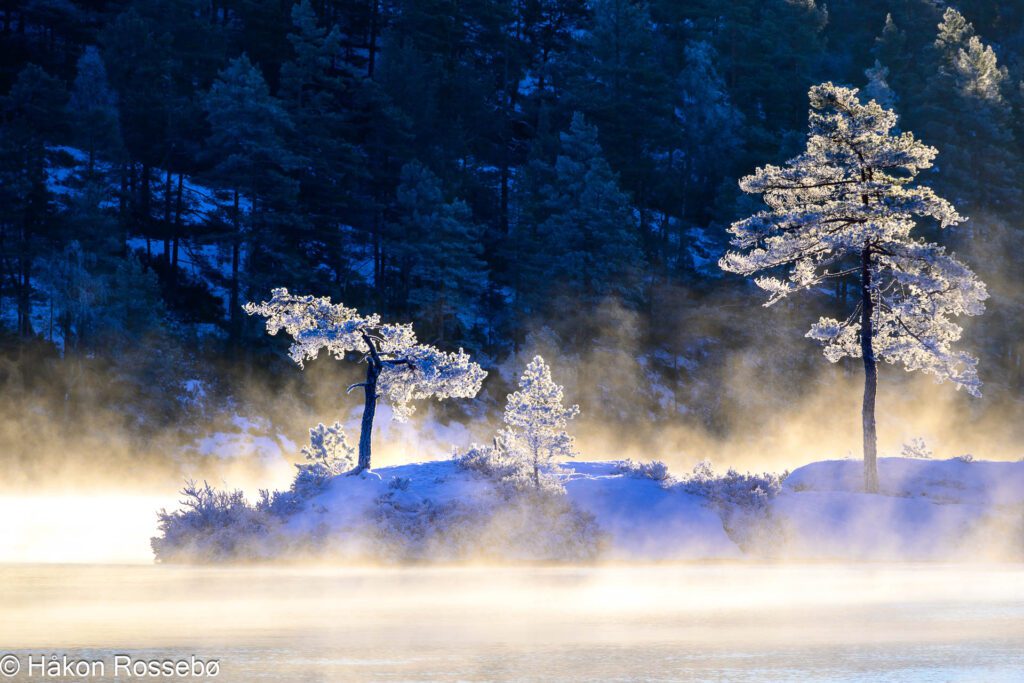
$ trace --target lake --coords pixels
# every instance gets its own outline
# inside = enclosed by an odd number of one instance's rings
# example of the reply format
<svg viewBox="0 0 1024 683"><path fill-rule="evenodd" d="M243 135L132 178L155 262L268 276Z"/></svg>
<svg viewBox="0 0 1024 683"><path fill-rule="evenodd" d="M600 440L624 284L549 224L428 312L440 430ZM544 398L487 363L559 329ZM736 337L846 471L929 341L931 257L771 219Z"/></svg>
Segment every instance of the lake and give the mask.
<svg viewBox="0 0 1024 683"><path fill-rule="evenodd" d="M401 568L108 566L98 565L1 565L0 578L0 655L12 653L21 669L7 680L39 681L44 656L101 663L106 670L64 680L114 680L114 657L125 667L152 661L217 660L217 677L144 678L150 680L287 681L595 681L1024 681L1024 568L1020 566L689 564L656 566Z"/></svg>

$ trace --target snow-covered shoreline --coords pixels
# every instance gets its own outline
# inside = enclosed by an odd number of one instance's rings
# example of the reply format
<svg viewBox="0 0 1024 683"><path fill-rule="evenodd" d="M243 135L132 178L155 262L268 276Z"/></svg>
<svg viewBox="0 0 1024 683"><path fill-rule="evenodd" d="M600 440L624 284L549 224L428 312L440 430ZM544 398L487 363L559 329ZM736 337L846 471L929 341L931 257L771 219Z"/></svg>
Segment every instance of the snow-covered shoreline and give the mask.
<svg viewBox="0 0 1024 683"><path fill-rule="evenodd" d="M213 559L289 559L310 555L340 561L380 557L385 548L385 559L447 562L467 559L642 562L786 559L821 561L962 561L1017 560L1024 556L1024 462L1006 462L885 458L880 460L881 494L864 494L861 489L862 464L857 460L820 461L798 468L783 480L736 474L654 478L619 461L562 463L558 477L566 493L536 497L510 497L500 483L453 460L406 464L364 472L358 476L337 475L269 530L262 521L245 521L262 529L256 537L229 543L237 556ZM164 546L164 559L175 560L172 546Z"/></svg>

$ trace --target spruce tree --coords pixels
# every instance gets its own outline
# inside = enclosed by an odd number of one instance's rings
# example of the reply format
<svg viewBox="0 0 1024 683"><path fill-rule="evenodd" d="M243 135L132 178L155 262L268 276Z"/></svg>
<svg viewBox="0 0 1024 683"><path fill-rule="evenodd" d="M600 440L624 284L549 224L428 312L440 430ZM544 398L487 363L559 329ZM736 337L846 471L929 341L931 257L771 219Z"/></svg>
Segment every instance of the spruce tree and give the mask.
<svg viewBox="0 0 1024 683"><path fill-rule="evenodd" d="M366 208L354 198L354 192L368 174L364 152L360 147L360 137L366 125L361 122L372 102L366 90L363 77L341 59L343 37L338 27L322 28L310 2L306 0L292 8L293 27L288 38L295 56L281 67L280 97L294 124L293 141L305 150L308 162L298 169L299 196L309 250L298 258L314 258L328 266L339 283L346 280L354 266L351 232L344 229L346 225L366 225Z"/></svg>
<svg viewBox="0 0 1024 683"><path fill-rule="evenodd" d="M542 469L549 473L557 466L556 459L576 457L575 441L566 431L569 422L579 414L578 405L564 406L563 401L563 387L553 382L550 369L542 357L538 355L528 364L518 382L518 390L508 395L503 419L505 426L499 433L496 441L504 451L530 471L535 489L540 490L542 483Z"/></svg>
<svg viewBox="0 0 1024 683"><path fill-rule="evenodd" d="M953 8L947 8L939 25L934 45L938 58L938 67L927 83L926 105L919 115L924 121L924 131L944 156L942 176L938 186L969 209L990 211L1020 207L1022 198L1019 186L1023 171L1011 124L1012 113L1006 95L1008 76L1005 67L1000 66L995 52L975 35L973 25Z"/></svg>
<svg viewBox="0 0 1024 683"><path fill-rule="evenodd" d="M236 341L240 331L240 297L243 244L251 260L257 252L266 253L288 239L275 215L288 205L295 192L295 181L287 175L297 161L286 146L286 136L293 128L292 121L277 99L272 96L258 68L252 64L245 54L231 62L219 75L204 101L210 126L207 150L215 163L209 175L210 180L230 194L225 208L229 228L227 236L231 251L231 268L229 282L229 332Z"/></svg>
<svg viewBox="0 0 1024 683"><path fill-rule="evenodd" d="M591 25L573 55L573 60L567 67L567 101L599 130L605 158L618 173L622 187L631 193L644 221L657 183L657 154L668 149L672 131L673 97L672 76L663 61L666 50L662 37L654 28L647 5L626 0L599 0L593 4Z"/></svg>
<svg viewBox="0 0 1024 683"><path fill-rule="evenodd" d="M140 209L147 212L151 207L149 173L166 159L171 106L173 54L170 37L165 26L155 20L141 15L133 6L113 20L102 33L102 59L108 73L110 82L116 91L120 123L125 146L132 159L143 166L143 179L137 183Z"/></svg>
<svg viewBox="0 0 1024 683"><path fill-rule="evenodd" d="M481 259L483 229L474 223L467 205L459 200L445 201L438 178L427 168L416 161L403 166L397 194L398 219L394 227L392 252L400 258L406 290L402 297L408 304L410 316L425 323L427 328L444 341L468 342L468 331L479 324L480 300L487 283L485 264Z"/></svg>
<svg viewBox="0 0 1024 683"><path fill-rule="evenodd" d="M109 83L105 66L96 46L88 46L78 60L75 79L70 95L69 108L75 139L88 155L87 173L91 176L94 172L97 153L106 154L109 158L119 153L121 144L120 122L117 107L117 98Z"/></svg>
<svg viewBox="0 0 1024 683"><path fill-rule="evenodd" d="M709 220L719 180L730 172L743 146L743 117L733 103L728 90L718 68L718 56L713 46L707 41L694 41L685 48L685 67L678 79L678 100L674 109L679 146L670 152L668 181L677 185L681 206L666 208L666 213L678 213L686 223L704 224ZM688 240L680 235L679 244L686 247Z"/></svg>
<svg viewBox="0 0 1024 683"><path fill-rule="evenodd" d="M873 66L864 71L868 82L864 89L864 94L870 99L875 101L884 108L895 110L898 98L888 83L889 69L883 65L876 59Z"/></svg>
<svg viewBox="0 0 1024 683"><path fill-rule="evenodd" d="M596 129L577 113L573 117L569 130L560 135L560 151L550 171L550 183L540 191L540 205L532 215L541 222L536 227L536 238L531 242L529 225L521 226L522 234L514 238L523 242L517 247L525 252L526 260L537 260L532 267L543 277L523 283L526 298L535 310L544 310L556 319L575 328L573 336L579 338L595 331L582 318L593 306L609 298L621 300L627 305L637 305L642 292L645 261L638 244L637 223L628 195L619 187L618 178L604 158Z"/></svg>

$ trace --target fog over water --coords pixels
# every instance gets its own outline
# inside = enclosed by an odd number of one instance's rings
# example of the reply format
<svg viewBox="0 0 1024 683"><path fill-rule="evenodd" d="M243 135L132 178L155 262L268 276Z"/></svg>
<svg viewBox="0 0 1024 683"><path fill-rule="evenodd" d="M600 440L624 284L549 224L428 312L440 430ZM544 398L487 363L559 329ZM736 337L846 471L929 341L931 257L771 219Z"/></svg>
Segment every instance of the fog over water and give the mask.
<svg viewBox="0 0 1024 683"><path fill-rule="evenodd" d="M0 569L0 642L20 657L44 652L110 662L118 652L144 658L187 658L192 655L220 659L220 681L529 680L928 681L1012 681L1024 667L1024 570L1018 566L971 568L941 565L824 565L694 564L661 566L397 568L98 566L7 566Z"/></svg>

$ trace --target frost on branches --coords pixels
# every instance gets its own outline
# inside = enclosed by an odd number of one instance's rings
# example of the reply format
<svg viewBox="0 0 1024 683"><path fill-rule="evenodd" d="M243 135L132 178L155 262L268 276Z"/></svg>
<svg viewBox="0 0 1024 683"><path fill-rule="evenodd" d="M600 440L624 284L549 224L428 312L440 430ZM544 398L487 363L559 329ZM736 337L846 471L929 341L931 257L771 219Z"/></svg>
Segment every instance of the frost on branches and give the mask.
<svg viewBox="0 0 1024 683"><path fill-rule="evenodd" d="M859 302L845 319L822 317L806 335L822 344L825 356L833 363L845 357L863 357L866 375L864 424L867 489L877 488L869 471L874 469L874 388L876 359L903 366L909 371L920 370L978 396L980 388L974 357L953 347L963 331L953 320L957 315L981 315L988 292L972 271L939 246L911 233L920 219L932 219L943 229L964 220L949 202L915 181L920 172L930 167L938 151L916 140L911 132L893 133L897 115L873 101L863 105L856 90L827 83L810 88L810 128L806 151L781 167L767 165L739 182L745 192L762 195L767 209L731 225L733 251L725 255L718 264L725 270L749 276L768 271L785 271L784 278L765 274L754 281L769 294L768 306L794 293L817 287L832 278L859 278L861 293Z"/></svg>
<svg viewBox="0 0 1024 683"><path fill-rule="evenodd" d="M349 391L358 387L363 388L365 401L361 427L357 471L370 468L370 441L377 398L385 397L392 406L395 419L404 420L414 412L413 401L422 399L471 398L477 394L487 373L461 349L456 353L444 352L432 346L419 343L411 324L384 324L378 315L360 315L357 310L333 302L327 297L299 296L290 294L286 288L272 289L272 300L244 305L245 313L265 317L267 333L274 335L283 331L293 339L289 355L302 368L305 361L315 359L322 350L340 360L352 353L367 365L366 381L349 387Z"/></svg>
<svg viewBox="0 0 1024 683"><path fill-rule="evenodd" d="M534 486L540 489L541 482L540 477L541 469L550 466L555 459L572 457L576 455L573 438L565 431L569 421L580 413L577 405L563 407L563 388L553 382L549 368L541 356L536 356L528 365L519 381L519 390L509 395L504 414L505 429L500 430L497 441L507 452L526 462L531 470Z"/></svg>
<svg viewBox="0 0 1024 683"><path fill-rule="evenodd" d="M354 450L348 443L347 436L341 424L337 422L330 426L321 423L309 430L310 444L301 449L306 462L296 465L298 472L292 489L301 497L307 497L318 490L332 477L343 473L352 468Z"/></svg>

